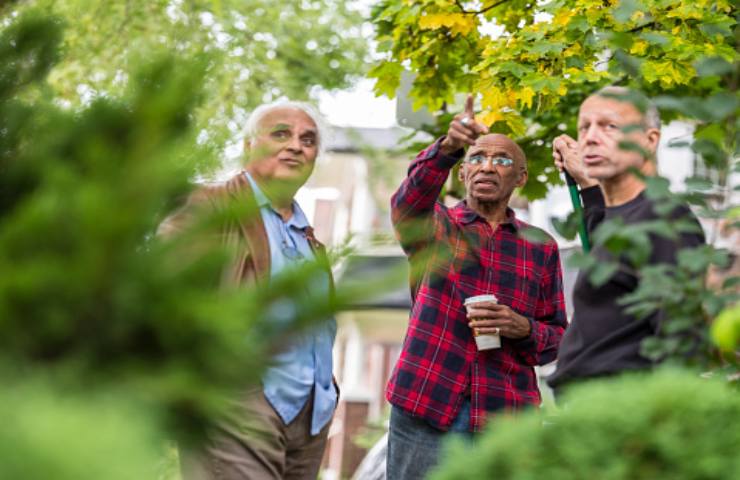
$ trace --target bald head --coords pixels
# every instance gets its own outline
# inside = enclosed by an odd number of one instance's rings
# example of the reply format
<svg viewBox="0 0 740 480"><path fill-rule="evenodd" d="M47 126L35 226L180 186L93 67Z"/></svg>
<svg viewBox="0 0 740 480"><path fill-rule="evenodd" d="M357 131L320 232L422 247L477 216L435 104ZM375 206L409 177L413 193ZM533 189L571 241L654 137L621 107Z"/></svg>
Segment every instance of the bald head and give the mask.
<svg viewBox="0 0 740 480"><path fill-rule="evenodd" d="M519 145L507 136L502 134L494 133L479 136L474 145L469 148L466 157L467 158L474 154L483 151L493 152L505 155L513 159L518 167L526 169L526 157L523 151Z"/></svg>

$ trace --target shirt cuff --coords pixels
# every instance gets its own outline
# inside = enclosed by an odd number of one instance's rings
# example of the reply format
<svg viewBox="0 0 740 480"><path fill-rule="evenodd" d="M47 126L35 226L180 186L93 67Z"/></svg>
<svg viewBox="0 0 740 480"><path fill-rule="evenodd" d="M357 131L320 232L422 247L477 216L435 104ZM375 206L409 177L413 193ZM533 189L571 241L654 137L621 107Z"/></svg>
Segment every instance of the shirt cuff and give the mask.
<svg viewBox="0 0 740 480"><path fill-rule="evenodd" d="M449 170L464 156L465 152L462 148L449 155L441 154L440 149L441 142L447 137L442 135L427 151L423 158L423 160L433 161L436 166L443 169Z"/></svg>
<svg viewBox="0 0 740 480"><path fill-rule="evenodd" d="M533 320L527 317L526 317L530 325L530 332L528 336L522 338L516 339L510 339L513 345L520 349L524 349L531 348L535 346L535 324Z"/></svg>

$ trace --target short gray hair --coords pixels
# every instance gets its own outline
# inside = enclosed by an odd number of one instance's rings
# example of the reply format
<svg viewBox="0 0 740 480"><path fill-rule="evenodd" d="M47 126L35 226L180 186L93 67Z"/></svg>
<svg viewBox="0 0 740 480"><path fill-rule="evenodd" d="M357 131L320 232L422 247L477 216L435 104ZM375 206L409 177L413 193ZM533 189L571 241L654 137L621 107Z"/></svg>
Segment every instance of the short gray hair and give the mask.
<svg viewBox="0 0 740 480"><path fill-rule="evenodd" d="M279 100L258 106L252 111L247 119L243 132L245 140L250 141L255 139L259 133L259 122L269 113L277 109L287 108L300 110L310 117L316 125L317 130L318 152L318 156L321 156L325 151L330 129L328 123L315 107L307 102L303 102L287 100Z"/></svg>
<svg viewBox="0 0 740 480"><path fill-rule="evenodd" d="M643 115L644 123L647 128L654 128L659 130L661 127L660 115L657 107L648 97L641 92L627 87L611 85L600 89L591 96L595 95L607 98L613 98L618 100L632 103Z"/></svg>

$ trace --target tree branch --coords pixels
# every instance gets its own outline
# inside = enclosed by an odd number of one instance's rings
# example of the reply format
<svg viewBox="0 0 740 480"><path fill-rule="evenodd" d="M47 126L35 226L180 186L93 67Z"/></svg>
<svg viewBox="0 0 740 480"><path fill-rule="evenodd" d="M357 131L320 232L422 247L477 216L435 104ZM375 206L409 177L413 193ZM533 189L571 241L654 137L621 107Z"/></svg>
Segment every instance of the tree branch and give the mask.
<svg viewBox="0 0 740 480"><path fill-rule="evenodd" d="M458 6L462 13L469 14L479 14L484 13L502 4L507 2L509 0L501 0L478 11L470 11L465 9L462 4L460 0L455 0L455 4Z"/></svg>
<svg viewBox="0 0 740 480"><path fill-rule="evenodd" d="M656 24L655 20L642 25L634 27L634 28L627 31L629 33L635 33L643 29L650 27L654 27Z"/></svg>

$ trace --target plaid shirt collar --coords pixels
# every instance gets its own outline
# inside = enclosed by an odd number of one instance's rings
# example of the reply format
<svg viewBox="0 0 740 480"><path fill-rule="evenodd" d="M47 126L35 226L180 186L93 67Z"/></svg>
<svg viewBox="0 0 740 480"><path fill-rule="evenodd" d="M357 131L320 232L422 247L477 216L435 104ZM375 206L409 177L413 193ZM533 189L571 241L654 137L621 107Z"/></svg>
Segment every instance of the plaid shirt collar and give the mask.
<svg viewBox="0 0 740 480"><path fill-rule="evenodd" d="M480 219L485 222L486 220L468 206L466 200L462 200L452 208L452 212L454 216L456 216L458 221L463 224L467 224L471 223L477 219ZM506 226L514 232L517 232L519 228L519 222L516 217L514 210L507 206L505 220L501 224L502 226Z"/></svg>

